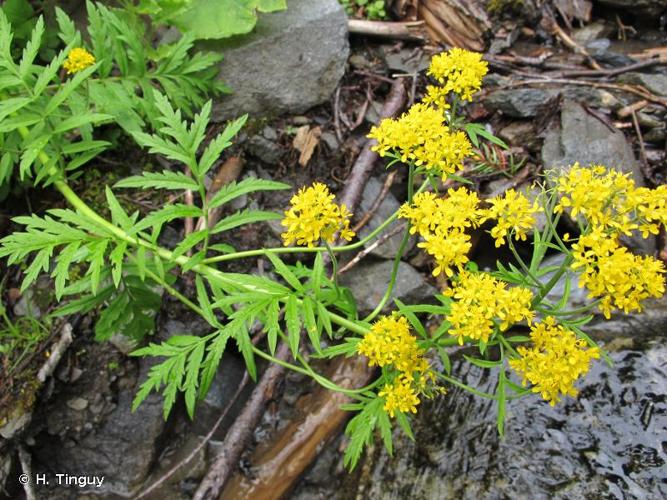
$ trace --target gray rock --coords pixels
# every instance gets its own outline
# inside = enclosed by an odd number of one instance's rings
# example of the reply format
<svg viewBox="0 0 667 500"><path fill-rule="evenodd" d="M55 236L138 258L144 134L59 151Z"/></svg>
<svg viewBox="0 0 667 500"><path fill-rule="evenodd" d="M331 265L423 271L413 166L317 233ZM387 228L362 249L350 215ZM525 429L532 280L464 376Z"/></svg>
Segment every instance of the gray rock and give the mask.
<svg viewBox="0 0 667 500"><path fill-rule="evenodd" d="M262 135L254 135L247 141L246 146L248 152L268 165L277 166L282 156L282 152L279 145L275 142L266 138Z"/></svg>
<svg viewBox="0 0 667 500"><path fill-rule="evenodd" d="M640 85L644 87L651 92L663 96L667 96L667 75L661 74L655 74L633 72L629 73L623 74L618 77L618 81L622 83L626 83Z"/></svg>
<svg viewBox="0 0 667 500"><path fill-rule="evenodd" d="M573 163L578 162L583 166L591 164L602 164L608 167L631 173L636 182L643 185L643 178L631 147L622 132L609 127L600 120L586 111L579 103L567 99L563 104L559 126L555 126L547 132L542 150L542 160L545 169L555 169L560 172L566 172Z"/></svg>
<svg viewBox="0 0 667 500"><path fill-rule="evenodd" d="M390 281L393 261L385 261L372 263L362 262L354 268L341 276L340 281L341 285L349 287L357 301L358 308L361 313L368 312L374 309L380 301L385 292ZM390 310L392 299L397 298L407 303L414 303L432 300L432 296L438 292L435 288L426 282L424 276L407 263L401 261L399 266L396 283L385 310Z"/></svg>
<svg viewBox="0 0 667 500"><path fill-rule="evenodd" d="M524 118L536 116L540 112L540 108L552 98L560 94L569 99L585 102L591 106L615 108L619 106L619 101L607 91L586 87L569 86L558 89L551 88L547 89L525 88L495 90L490 92L483 101L485 107L491 111L499 111L508 116L518 118Z"/></svg>
<svg viewBox="0 0 667 500"><path fill-rule="evenodd" d="M654 16L659 15L664 12L666 7L664 0L598 0L598 3L605 6L627 10L639 15L648 16Z"/></svg>
<svg viewBox="0 0 667 500"><path fill-rule="evenodd" d="M597 20L580 28L577 28L572 31L572 38L580 44L585 45L594 40L609 35L613 31L613 27L609 26L602 20Z"/></svg>
<svg viewBox="0 0 667 500"><path fill-rule="evenodd" d="M536 136L534 125L531 121L513 121L499 131L499 137L507 142L508 144L516 146L522 146L531 151L535 149L541 142Z"/></svg>
<svg viewBox="0 0 667 500"><path fill-rule="evenodd" d="M286 11L261 16L253 32L226 42L206 42L207 49L220 51L225 55L220 67L222 80L232 88L233 94L222 96L214 108L214 117L218 120L228 119L244 113L255 115L275 115L287 112L298 113L329 99L343 74L349 50L347 35L347 18L340 4L335 0L291 0Z"/></svg>
<svg viewBox="0 0 667 500"><path fill-rule="evenodd" d="M101 475L106 477L100 492L111 495L132 496L147 477L158 453L158 443L165 425L162 413L162 396L155 394L150 395L133 413L131 409L136 387L128 387L118 393L117 405L99 426L81 435L74 446L67 445L71 440L55 440L50 446L36 450L37 455L42 463L57 464L59 470L74 475ZM151 366L157 359L141 360L138 381L144 381Z"/></svg>
<svg viewBox="0 0 667 500"><path fill-rule="evenodd" d="M220 416L221 412L225 410L232 399L246 371L244 362L234 355L224 354L220 365L207 394L197 405L193 426L193 432L204 437L213 427ZM235 418L236 414L235 410L243 404L243 398L239 398L234 408L229 411L225 419L214 434L214 438L223 439L227 430Z"/></svg>
<svg viewBox="0 0 667 500"><path fill-rule="evenodd" d="M396 199L391 192L388 192L375 213L368 222L359 232L359 237L364 238L367 236L381 224L390 216L400 208L400 204ZM377 178L370 178L364 190L360 203L360 208L357 210L359 214L365 214L370 210L381 192L383 185ZM395 258L403 238L403 232L399 232L385 241L384 243L370 252L373 255L388 259ZM403 224L403 221L396 220L385 229L385 234L391 231ZM411 238L406 248L406 252L410 250L415 244L415 238ZM377 240L373 239L365 245L367 247L373 244Z"/></svg>
<svg viewBox="0 0 667 500"><path fill-rule="evenodd" d="M637 185L644 186L644 179L631 147L622 132L608 126L585 110L581 105L573 101L566 100L561 111L560 125L547 131L542 150L542 162L546 170L554 170L556 174L565 173L577 161L583 166L594 164L600 164L631 174ZM656 247L655 237L644 239L637 235L623 241L636 251L646 254L653 254Z"/></svg>
<svg viewBox="0 0 667 500"><path fill-rule="evenodd" d="M661 127L659 128L654 128L647 132L642 138L647 142L657 143L661 143L667 139L667 127Z"/></svg>

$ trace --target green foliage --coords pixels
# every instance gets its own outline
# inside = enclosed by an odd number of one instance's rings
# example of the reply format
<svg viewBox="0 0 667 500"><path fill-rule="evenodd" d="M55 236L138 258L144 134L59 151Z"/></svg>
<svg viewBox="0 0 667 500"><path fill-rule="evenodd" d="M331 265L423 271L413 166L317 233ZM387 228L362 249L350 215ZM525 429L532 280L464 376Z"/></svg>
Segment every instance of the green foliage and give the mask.
<svg viewBox="0 0 667 500"><path fill-rule="evenodd" d="M16 56L15 31L4 11L0 11L0 146L0 186L7 184L16 172L19 178L49 184L73 173L109 146L109 142L95 139L92 132L96 126L114 122L129 132L139 131L148 124L158 123L159 112L152 97L160 88L180 110L188 114L202 105L205 95L225 90L224 85L214 79L220 55L198 52L192 54L193 38L186 35L173 43L153 49L141 22L128 17L126 13L88 2L88 32L95 64L67 78L61 68L71 50L82 45L83 41L72 20L60 9L56 9L58 35L64 46L48 64L39 63L39 52L48 34L42 17L37 18L22 51Z"/></svg>
<svg viewBox="0 0 667 500"><path fill-rule="evenodd" d="M248 33L255 27L258 19L258 13L269 13L287 9L287 0L141 0L136 8L142 13L151 15L156 21L175 25L184 33L188 33L196 39L221 39Z"/></svg>
<svg viewBox="0 0 667 500"><path fill-rule="evenodd" d="M385 0L338 0L344 8L347 14L351 16L354 15L362 17L371 20L383 20L387 18L387 14Z"/></svg>

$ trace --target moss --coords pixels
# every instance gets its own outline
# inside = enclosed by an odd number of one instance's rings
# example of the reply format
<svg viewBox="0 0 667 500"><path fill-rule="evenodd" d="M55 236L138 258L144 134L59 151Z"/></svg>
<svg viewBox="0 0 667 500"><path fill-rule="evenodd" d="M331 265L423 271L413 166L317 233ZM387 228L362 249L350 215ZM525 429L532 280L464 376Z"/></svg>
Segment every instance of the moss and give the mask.
<svg viewBox="0 0 667 500"><path fill-rule="evenodd" d="M492 14L499 14L505 11L510 10L521 8L523 5L523 0L489 0L487 4L487 11Z"/></svg>

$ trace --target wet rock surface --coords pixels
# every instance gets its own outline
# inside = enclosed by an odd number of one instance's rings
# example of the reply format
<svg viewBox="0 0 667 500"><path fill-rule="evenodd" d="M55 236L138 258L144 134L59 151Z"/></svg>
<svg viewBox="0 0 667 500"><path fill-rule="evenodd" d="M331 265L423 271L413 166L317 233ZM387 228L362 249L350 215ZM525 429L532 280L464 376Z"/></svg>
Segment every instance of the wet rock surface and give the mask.
<svg viewBox="0 0 667 500"><path fill-rule="evenodd" d="M362 467L365 471L356 491L357 497L396 499L477 498L663 498L667 495L665 435L667 431L667 349L660 338L637 348L610 353L614 366L610 368L603 362L596 362L587 377L578 384L580 393L577 399L568 398L554 409L536 395L509 403L505 439L500 438L495 427L494 403L452 388L447 395L422 404L414 424L415 442L395 433L395 453L392 458L378 445L376 454ZM485 391L493 391L497 380L484 374L480 368L459 361L454 363L453 372L466 383Z"/></svg>
<svg viewBox="0 0 667 500"><path fill-rule="evenodd" d="M257 116L276 115L286 112L298 113L329 99L344 72L346 59L349 51L347 36L347 19L342 7L336 0L290 0L288 10L261 16L252 34L233 38L232 42L206 44L209 49L222 51L224 58L220 67L220 77L233 90L233 94L222 96L214 108L214 116L221 121L247 113Z"/></svg>

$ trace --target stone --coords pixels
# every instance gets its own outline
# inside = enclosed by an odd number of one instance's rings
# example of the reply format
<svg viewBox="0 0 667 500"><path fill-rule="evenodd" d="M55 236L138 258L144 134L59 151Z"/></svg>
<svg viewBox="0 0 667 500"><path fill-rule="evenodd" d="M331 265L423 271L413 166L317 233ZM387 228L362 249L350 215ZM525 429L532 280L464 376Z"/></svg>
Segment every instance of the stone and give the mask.
<svg viewBox="0 0 667 500"><path fill-rule="evenodd" d="M529 88L503 89L491 91L484 99L483 104L489 111L499 111L508 116L516 118L525 118L537 116L544 104L557 95L562 94L565 98L585 102L590 106L614 108L619 107L619 101L610 93L603 90L578 86L566 86L561 89L549 88Z"/></svg>
<svg viewBox="0 0 667 500"><path fill-rule="evenodd" d="M644 141L648 142L657 143L659 144L664 142L667 138L667 128L663 126L659 128L654 128L648 131L643 137Z"/></svg>
<svg viewBox="0 0 667 500"><path fill-rule="evenodd" d="M359 232L359 238L365 238L382 223L400 208L400 204L389 190L375 213L367 223ZM357 211L359 215L363 215L369 211L378 197L384 184L376 178L372 177L368 181L366 185ZM372 250L369 254L388 259L393 259L397 254L403 238L403 230L389 238L381 245ZM396 220L387 227L382 234L388 233L405 222ZM411 237L405 251L406 254L415 245L415 238ZM365 244L365 247L371 246L378 240L374 239Z"/></svg>
<svg viewBox="0 0 667 500"><path fill-rule="evenodd" d="M600 164L630 174L638 186L645 186L644 178L631 146L621 131L610 127L588 112L577 102L566 100L563 104L559 125L551 128L546 133L542 150L542 160L545 170L555 170L557 174L564 173L577 161L582 166ZM623 238L622 241L635 250L644 254L654 254L656 246L656 240L654 236L644 239L638 234L630 238Z"/></svg>
<svg viewBox="0 0 667 500"><path fill-rule="evenodd" d="M215 105L213 115L216 120L225 120L247 113L256 116L268 116L286 113L300 113L329 99L344 73L349 47L347 36L347 18L341 5L335 0L291 0L287 10L260 16L254 31L250 34L236 37L229 41L201 43L209 50L219 51L225 56L220 66L220 78L233 90L231 94L222 96Z"/></svg>
<svg viewBox="0 0 667 500"><path fill-rule="evenodd" d="M609 7L627 10L633 13L633 14L648 17L658 16L665 11L665 4L664 0L597 0L601 7Z"/></svg>
<svg viewBox="0 0 667 500"><path fill-rule="evenodd" d="M651 337L664 338L667 332L667 294L658 299L648 299L642 302L643 311L639 312L633 312L628 314L620 313L613 314L609 320L597 318L585 326L585 330L593 339L608 342L614 339L625 338L636 340L644 340Z"/></svg>
<svg viewBox="0 0 667 500"><path fill-rule="evenodd" d="M597 20L582 27L572 30L572 38L581 45L585 45L594 40L608 35L612 33L614 29L602 20Z"/></svg>
<svg viewBox="0 0 667 500"><path fill-rule="evenodd" d="M254 135L246 142L246 148L249 153L268 165L273 166L277 166L283 154L279 145L275 142L266 138L262 135Z"/></svg>
<svg viewBox="0 0 667 500"><path fill-rule="evenodd" d="M67 406L72 409L76 411L81 411L85 410L88 406L88 402L86 399L82 398L74 398L67 401Z"/></svg>
<svg viewBox="0 0 667 500"><path fill-rule="evenodd" d="M660 96L667 96L667 75L661 74L654 74L634 72L629 72L619 76L617 80L621 83L640 85L644 87L649 91Z"/></svg>
<svg viewBox="0 0 667 500"><path fill-rule="evenodd" d="M578 162L583 166L591 164L602 164L608 167L631 173L636 182L643 186L643 178L632 149L622 132L610 127L588 112L578 103L571 100L565 100L562 108L559 126L553 127L547 131L542 150L542 160L545 169L556 169L560 172L566 172L573 163Z"/></svg>
<svg viewBox="0 0 667 500"><path fill-rule="evenodd" d="M500 138L507 142L510 145L519 146L523 146L530 150L538 143L535 130L534 125L531 121L513 121L501 129L498 134Z"/></svg>
<svg viewBox="0 0 667 500"><path fill-rule="evenodd" d="M340 277L340 284L349 287L357 302L358 309L362 314L373 310L381 300L389 284L394 261L369 262L363 261ZM396 282L390 298L384 310L389 310L393 299L397 298L405 303L418 303L433 300L433 296L437 293L437 289L426 282L424 276L407 263L401 261L398 270Z"/></svg>
<svg viewBox="0 0 667 500"><path fill-rule="evenodd" d="M246 370L244 362L232 353L225 353L222 358L218 369L207 394L197 405L194 419L192 423L194 433L201 436L207 435L213 427L223 411L227 408L243 378ZM229 411L213 437L223 439L229 427L234 420L244 401L244 397L239 397L233 409Z"/></svg>

